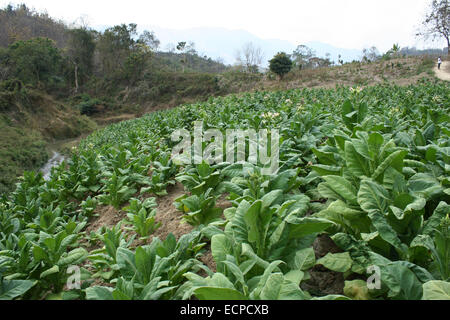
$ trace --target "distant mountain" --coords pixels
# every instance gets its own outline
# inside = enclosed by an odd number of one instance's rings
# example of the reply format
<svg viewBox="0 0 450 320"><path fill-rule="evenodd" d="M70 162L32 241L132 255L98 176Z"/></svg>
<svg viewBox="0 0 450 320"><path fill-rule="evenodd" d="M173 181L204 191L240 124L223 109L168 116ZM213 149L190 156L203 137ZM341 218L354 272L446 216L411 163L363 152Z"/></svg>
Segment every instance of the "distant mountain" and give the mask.
<svg viewBox="0 0 450 320"><path fill-rule="evenodd" d="M150 30L154 31L157 37L161 42L161 49L165 50L168 44L176 44L182 41L193 41L199 54L204 54L214 59L221 57L226 64L233 64L236 59L236 51L240 49L246 42L251 42L260 47L264 54L263 67L267 67L268 61L277 53L281 51L288 53L292 53L299 44L295 44L285 40L275 39L262 39L245 30L231 30L223 28L197 28L181 30L162 28L155 26L138 26L139 31ZM361 58L361 51L352 49L340 49L324 43L316 42L310 42L305 44L316 51L317 56L324 57L326 53L330 53L332 60L337 62L339 53L344 61L350 61Z"/></svg>

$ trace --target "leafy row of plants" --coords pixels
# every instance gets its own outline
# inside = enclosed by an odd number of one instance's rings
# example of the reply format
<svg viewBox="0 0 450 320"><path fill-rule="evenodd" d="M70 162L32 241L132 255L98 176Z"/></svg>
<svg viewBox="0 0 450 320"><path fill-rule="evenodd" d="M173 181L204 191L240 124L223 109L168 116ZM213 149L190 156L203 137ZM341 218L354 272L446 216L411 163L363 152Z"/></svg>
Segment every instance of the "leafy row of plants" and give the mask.
<svg viewBox="0 0 450 320"><path fill-rule="evenodd" d="M15 191L0 201L0 299L279 299L449 299L450 255L450 144L449 87L444 81L404 87L381 85L365 88L307 89L235 95L150 114L140 119L114 124L86 138L68 161L54 169L49 181L44 181L41 174L25 173ZM280 133L280 168L273 176L262 175L260 164L210 164L182 165L171 160L171 151L177 142L171 141L172 131L183 128L192 131L195 121L202 121L205 129L278 129ZM160 223L157 198L165 196L175 183L182 184L186 192L173 203L185 222L194 226L194 231L177 239L171 234L165 240L153 237L154 232L165 226ZM341 291L331 295L306 292L303 284L311 278L311 270L317 265L342 274L346 282ZM108 207L126 217L117 226L86 232L102 207ZM342 252L317 257L312 244L323 234L328 235ZM66 288L74 265L81 270L82 287L74 289ZM380 289L368 289L366 281L374 268L380 269L381 285ZM214 263L208 266L201 259L209 250ZM218 204L226 196L231 207L224 209Z"/></svg>

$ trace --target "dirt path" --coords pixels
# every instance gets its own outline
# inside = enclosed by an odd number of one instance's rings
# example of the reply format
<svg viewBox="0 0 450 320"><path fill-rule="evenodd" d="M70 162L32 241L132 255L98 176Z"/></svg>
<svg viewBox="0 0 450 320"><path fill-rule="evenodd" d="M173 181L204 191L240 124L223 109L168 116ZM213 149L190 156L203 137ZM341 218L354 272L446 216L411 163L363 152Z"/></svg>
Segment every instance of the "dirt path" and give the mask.
<svg viewBox="0 0 450 320"><path fill-rule="evenodd" d="M449 81L450 81L450 61L443 61L441 67L439 71L436 64L436 66L434 69L434 71L437 77L442 80Z"/></svg>

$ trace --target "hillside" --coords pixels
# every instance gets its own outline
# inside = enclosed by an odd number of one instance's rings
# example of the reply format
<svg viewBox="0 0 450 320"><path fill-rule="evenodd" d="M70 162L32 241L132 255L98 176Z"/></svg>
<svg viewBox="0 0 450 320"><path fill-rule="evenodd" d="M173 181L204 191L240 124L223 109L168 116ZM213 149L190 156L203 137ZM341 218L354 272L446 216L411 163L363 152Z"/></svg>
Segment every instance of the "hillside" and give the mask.
<svg viewBox="0 0 450 320"><path fill-rule="evenodd" d="M39 91L22 87L20 82L10 82L7 88L4 82L0 90L0 127L1 131L0 140L0 194L12 190L18 176L23 175L24 170L37 170L46 162L50 153L48 145L59 140L72 139L85 135L95 130L97 124L85 116L81 116L79 111L68 106Z"/></svg>
<svg viewBox="0 0 450 320"><path fill-rule="evenodd" d="M345 64L341 66L336 66L302 70L293 70L284 77L283 81L279 81L276 76L271 74L251 80L241 81L235 81L229 84L233 91L276 90L290 89L306 87L311 88L323 87L328 88L333 88L337 85L354 86L366 86L387 83L402 85L414 84L420 79L425 77L430 79L434 77L433 69L435 62L433 58L427 57L409 57L377 61L369 63L354 62Z"/></svg>

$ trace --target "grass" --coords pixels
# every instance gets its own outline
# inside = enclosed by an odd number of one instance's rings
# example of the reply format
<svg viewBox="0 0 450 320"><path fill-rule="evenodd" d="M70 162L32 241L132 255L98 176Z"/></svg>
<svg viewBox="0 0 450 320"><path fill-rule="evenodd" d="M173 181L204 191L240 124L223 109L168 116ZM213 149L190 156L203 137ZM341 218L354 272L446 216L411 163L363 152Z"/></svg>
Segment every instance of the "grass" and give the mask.
<svg viewBox="0 0 450 320"><path fill-rule="evenodd" d="M47 95L30 89L25 89L18 91L13 91L4 90L0 92L0 135L0 195L8 192L13 189L18 177L26 171L37 170L45 164L49 156L48 144L64 139L74 139L86 133L92 132L96 128L96 124L85 116L81 116L78 111L60 103Z"/></svg>
<svg viewBox="0 0 450 320"><path fill-rule="evenodd" d="M41 167L48 159L48 155L45 147L46 143L40 133L33 130L29 130L22 128L11 127L3 115L0 119L0 130L2 134L0 136L0 194L10 191L14 186L17 177L23 174L24 170L32 170Z"/></svg>

